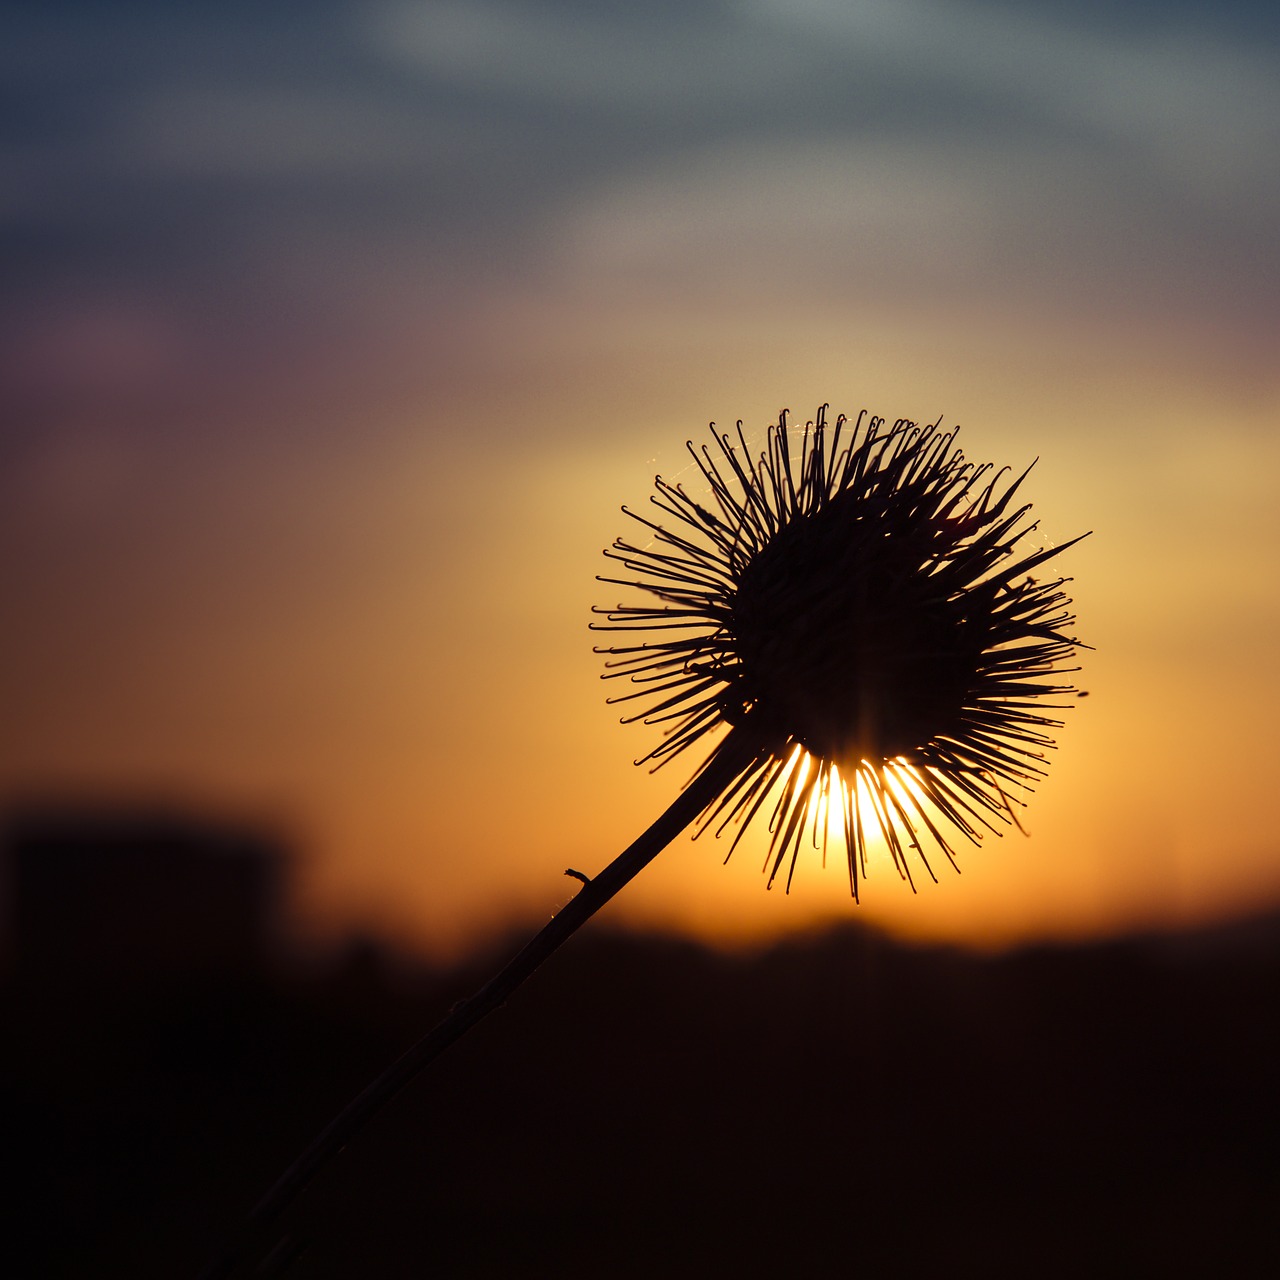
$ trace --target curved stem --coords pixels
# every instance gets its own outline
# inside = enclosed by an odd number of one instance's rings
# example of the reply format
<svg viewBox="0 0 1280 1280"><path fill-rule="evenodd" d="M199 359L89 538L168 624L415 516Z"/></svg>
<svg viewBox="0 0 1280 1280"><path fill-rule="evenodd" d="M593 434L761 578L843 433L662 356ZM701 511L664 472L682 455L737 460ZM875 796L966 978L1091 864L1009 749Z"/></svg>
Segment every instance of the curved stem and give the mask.
<svg viewBox="0 0 1280 1280"><path fill-rule="evenodd" d="M634 843L580 890L508 964L471 998L462 1002L351 1101L309 1145L250 1212L237 1243L212 1261L201 1274L201 1280L217 1280L230 1275L246 1254L252 1237L272 1226L321 1169L381 1109L435 1059L502 1003L560 946L648 864L737 778L756 753L756 746L739 727L731 731L698 774L669 807Z"/></svg>

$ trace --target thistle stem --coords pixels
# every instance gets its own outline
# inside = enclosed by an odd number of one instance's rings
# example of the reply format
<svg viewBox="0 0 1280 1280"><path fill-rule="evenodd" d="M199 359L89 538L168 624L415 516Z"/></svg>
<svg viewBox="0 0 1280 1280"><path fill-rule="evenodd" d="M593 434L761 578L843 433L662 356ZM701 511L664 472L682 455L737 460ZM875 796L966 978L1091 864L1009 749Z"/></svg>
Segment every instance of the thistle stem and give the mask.
<svg viewBox="0 0 1280 1280"><path fill-rule="evenodd" d="M639 838L594 878L584 880L582 889L474 996L456 1005L449 1014L356 1096L319 1134L269 1190L247 1217L237 1242L207 1265L199 1280L219 1280L230 1275L249 1252L251 1242L274 1224L333 1156L340 1152L366 1123L439 1056L515 992L548 957L630 881L733 783L758 750L758 743L740 727L732 730L703 768L663 814Z"/></svg>

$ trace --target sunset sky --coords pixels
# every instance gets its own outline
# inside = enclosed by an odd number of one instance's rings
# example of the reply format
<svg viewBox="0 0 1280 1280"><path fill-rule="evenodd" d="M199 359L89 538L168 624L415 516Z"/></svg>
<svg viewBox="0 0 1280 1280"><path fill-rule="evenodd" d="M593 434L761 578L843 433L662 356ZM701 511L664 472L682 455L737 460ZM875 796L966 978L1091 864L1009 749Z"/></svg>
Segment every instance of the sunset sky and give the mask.
<svg viewBox="0 0 1280 1280"><path fill-rule="evenodd" d="M595 873L671 802L685 774L634 769L653 731L617 725L587 628L591 605L613 603L601 555L660 474L677 480L711 420L761 433L783 408L810 418L819 406L957 424L968 457L1023 469L1047 540L1093 535L1065 555L1087 653L1080 701L1019 834L964 851L962 871L910 890L880 862L855 908L839 860L803 859L790 894L764 890L760 848L680 840L607 909L611 919L728 939L764 937L852 914L908 937L991 945L1186 924L1280 904L1280 845L1273 801L1280 706L1280 16L1274 4L1036 0L698 0L219 4L11 5L0 23L0 266L0 646L0 804L35 795L164 801L283 825L296 835L299 926L323 934L369 928L442 955L516 919L545 917L574 892L564 867Z"/></svg>

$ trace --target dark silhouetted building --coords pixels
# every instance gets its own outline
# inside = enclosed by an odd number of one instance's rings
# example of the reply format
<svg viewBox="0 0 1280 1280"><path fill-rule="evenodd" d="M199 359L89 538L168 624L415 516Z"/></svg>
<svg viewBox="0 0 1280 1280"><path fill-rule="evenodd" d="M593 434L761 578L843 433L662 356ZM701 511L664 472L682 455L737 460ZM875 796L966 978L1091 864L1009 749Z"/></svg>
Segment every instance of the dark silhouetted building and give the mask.
<svg viewBox="0 0 1280 1280"><path fill-rule="evenodd" d="M277 945L285 856L282 844L274 836L251 828L160 809L93 808L43 805L24 808L7 816L0 835L6 853L12 974L21 985L146 988L199 980L256 976L270 963Z"/></svg>

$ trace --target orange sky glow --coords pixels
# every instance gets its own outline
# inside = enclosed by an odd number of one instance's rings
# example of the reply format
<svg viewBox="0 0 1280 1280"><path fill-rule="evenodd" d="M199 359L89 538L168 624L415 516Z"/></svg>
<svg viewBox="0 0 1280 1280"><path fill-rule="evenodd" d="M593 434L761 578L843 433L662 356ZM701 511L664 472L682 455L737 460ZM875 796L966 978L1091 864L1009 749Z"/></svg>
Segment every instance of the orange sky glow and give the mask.
<svg viewBox="0 0 1280 1280"><path fill-rule="evenodd" d="M268 111L243 131L225 108L237 85L178 95L193 133L181 160L211 182L230 227L267 225L237 177L334 169L362 217L300 213L252 241L221 314L195 305L178 264L144 279L115 268L32 271L22 278L26 322L2 369L12 422L3 479L6 606L0 803L38 795L158 799L282 823L297 836L295 923L303 935L374 930L433 955L452 955L514 922L544 918L575 891L566 866L594 874L658 815L684 782L683 761L651 776L630 763L653 746L653 729L618 725L587 626L592 605L611 603L601 555L660 474L675 481L689 468L684 441L741 418L756 439L785 407L801 422L819 407L957 424L968 459L1033 470L1024 487L1050 543L1093 532L1056 563L1073 580L1085 688L1018 832L961 849L961 874L918 875L914 895L885 858L872 864L860 906L850 902L841 846L803 854L790 893L766 889L759 832L722 865L729 841L679 839L606 910L612 921L738 944L855 916L907 938L988 947L1187 925L1280 905L1280 851L1269 800L1276 753L1280 446L1274 227L1280 175L1258 101L1279 105L1254 51L1221 37L1239 73L1209 85L1190 78L1176 31L1145 49L1029 16L1012 30L1034 67L944 39L945 8L920 3L970 84L935 87L941 114L890 129L815 123L785 84L757 90L789 123L671 138L549 181L519 228L500 219L487 193L519 194L503 150L461 103L535 103L566 148L597 146L564 87L508 57L492 23L535 23L521 5L482 5L488 28L448 5L449 40L427 47L402 6L385 6L362 46L405 79L442 84L444 97L383 104L373 123L329 85L334 117L382 139L397 180L438 162L408 125L436 126L443 184L473 172L491 222L481 234L411 201L388 231L367 151L300 134L306 111ZM898 51L921 75L939 51L885 11L874 31L752 33L827 57L833 39ZM1059 122L1042 133L949 122L944 103L1007 71L995 119ZM574 91L609 121L643 114L644 87L583 80ZM154 102L128 154L186 182ZM1190 132L1160 114L1172 85L1212 106ZM546 25L547 67L574 42ZM713 108L689 88L692 118Z"/></svg>

